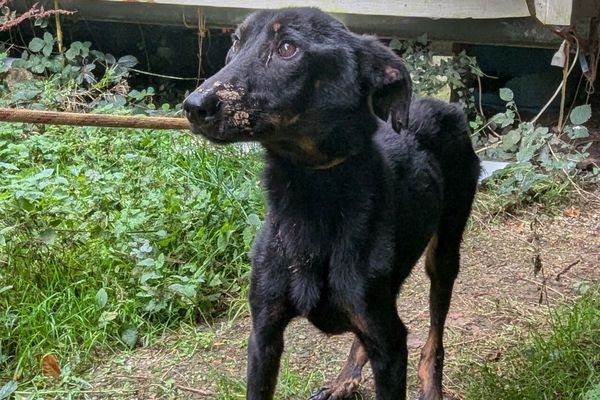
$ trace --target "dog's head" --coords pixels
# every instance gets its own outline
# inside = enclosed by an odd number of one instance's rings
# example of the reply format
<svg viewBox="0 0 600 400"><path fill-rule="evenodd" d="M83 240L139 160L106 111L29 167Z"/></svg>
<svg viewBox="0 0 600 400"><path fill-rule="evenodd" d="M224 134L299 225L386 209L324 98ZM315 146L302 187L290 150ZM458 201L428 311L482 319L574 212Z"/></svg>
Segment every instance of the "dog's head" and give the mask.
<svg viewBox="0 0 600 400"><path fill-rule="evenodd" d="M350 129L358 124L375 130L374 115L384 120L390 120L395 131L407 126L408 112L411 95L410 77L400 58L374 38L353 34L338 20L314 8L301 8L254 12L240 25L232 36L233 42L226 59L226 66L195 90L184 102L184 108L193 132L219 143L242 141L259 141L266 145L291 144L307 149L316 146L323 138L318 136L336 130ZM343 134L338 134L335 140L344 140Z"/></svg>

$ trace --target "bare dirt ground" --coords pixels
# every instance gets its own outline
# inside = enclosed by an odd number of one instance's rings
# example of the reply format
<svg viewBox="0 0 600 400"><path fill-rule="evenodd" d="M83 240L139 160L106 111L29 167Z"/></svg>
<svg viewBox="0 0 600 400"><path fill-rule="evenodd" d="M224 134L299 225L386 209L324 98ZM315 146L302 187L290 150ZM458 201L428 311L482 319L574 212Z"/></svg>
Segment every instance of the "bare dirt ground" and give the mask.
<svg viewBox="0 0 600 400"><path fill-rule="evenodd" d="M545 329L551 309L574 300L585 283L600 278L600 191L584 199L579 198L563 208L560 215L552 217L531 209L498 222L488 223L476 211L463 245L462 269L456 284L451 308L446 325L446 348L445 391L448 399L462 399L466 389L461 382L461 374L472 365L501 358L509 348L520 344L528 329ZM170 334L154 345L111 358L94 371L90 383L101 393L103 388L109 388L112 394L101 397L140 399L165 398L190 399L240 398L223 394L223 387L241 382L245 374L246 354L246 339L251 326L246 312L239 318ZM301 393L279 395L286 399L306 398L304 387L317 388L322 382L334 378L346 358L352 339L350 335L328 337L320 333L304 320L295 320L287 330L283 374L288 381L298 378L294 385ZM399 313L409 329L409 382L412 398L416 396L416 366L420 349L424 343L428 327L428 281L422 266L418 265L404 286L399 299ZM357 399L374 399L372 375L367 367L364 381ZM542 269L535 275L536 255Z"/></svg>

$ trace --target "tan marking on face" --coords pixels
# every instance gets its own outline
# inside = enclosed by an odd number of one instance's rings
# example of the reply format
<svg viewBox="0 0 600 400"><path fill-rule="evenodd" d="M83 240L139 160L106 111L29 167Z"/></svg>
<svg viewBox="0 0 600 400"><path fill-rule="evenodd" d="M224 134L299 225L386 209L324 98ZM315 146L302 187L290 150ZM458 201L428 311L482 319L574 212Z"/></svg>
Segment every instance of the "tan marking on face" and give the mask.
<svg viewBox="0 0 600 400"><path fill-rule="evenodd" d="M271 124L278 128L285 128L290 126L296 123L299 118L299 114L294 115L290 116L279 113L273 113L269 115L269 120Z"/></svg>
<svg viewBox="0 0 600 400"><path fill-rule="evenodd" d="M296 115L289 117L284 117L282 120L282 125L285 127L291 126L297 122L299 118L299 114L296 114Z"/></svg>
<svg viewBox="0 0 600 400"><path fill-rule="evenodd" d="M303 137L299 139L297 143L300 148L307 153L310 154L318 153L318 146L315 140L309 137Z"/></svg>
<svg viewBox="0 0 600 400"><path fill-rule="evenodd" d="M272 27L273 31L277 33L281 28L282 26L281 22L277 21L273 23Z"/></svg>

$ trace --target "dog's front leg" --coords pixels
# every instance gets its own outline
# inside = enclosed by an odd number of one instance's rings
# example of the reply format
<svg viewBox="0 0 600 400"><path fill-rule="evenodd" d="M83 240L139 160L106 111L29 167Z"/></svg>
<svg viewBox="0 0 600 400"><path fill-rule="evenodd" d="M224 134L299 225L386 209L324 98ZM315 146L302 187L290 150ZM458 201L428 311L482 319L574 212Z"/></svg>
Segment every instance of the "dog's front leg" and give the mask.
<svg viewBox="0 0 600 400"><path fill-rule="evenodd" d="M277 305L269 305L258 309L252 309L253 319L253 327L248 346L247 389L247 400L270 400L273 398L276 385L281 355L284 346L283 335L286 326L290 319L280 313Z"/></svg>

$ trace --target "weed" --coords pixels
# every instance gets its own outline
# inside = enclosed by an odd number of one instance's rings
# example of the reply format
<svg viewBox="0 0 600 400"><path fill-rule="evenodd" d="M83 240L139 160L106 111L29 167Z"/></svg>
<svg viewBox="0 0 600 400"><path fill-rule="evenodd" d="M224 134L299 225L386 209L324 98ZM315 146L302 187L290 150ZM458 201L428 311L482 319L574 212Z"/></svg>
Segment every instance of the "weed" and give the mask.
<svg viewBox="0 0 600 400"><path fill-rule="evenodd" d="M215 149L194 141L189 135L175 132L168 133L142 130L50 127L42 134L29 124L5 124L0 127L0 246L0 368L3 378L29 379L37 375L37 358L48 353L55 354L63 365L75 369L83 366L99 345L125 348L146 344L156 335L183 322L194 324L204 316L225 310L228 304L243 293L249 271L247 255L252 238L261 224L262 200L256 177L259 166L256 153L238 148Z"/></svg>
<svg viewBox="0 0 600 400"><path fill-rule="evenodd" d="M598 288L590 291L575 305L570 309L560 310L553 318L552 331L549 335L535 332L531 334L530 342L522 345L509 354L505 354L500 361L483 363L476 374L469 373L462 376L469 382L468 399L497 399L501 400L554 399L597 399L600 377L600 292Z"/></svg>
<svg viewBox="0 0 600 400"><path fill-rule="evenodd" d="M276 399L287 399L308 398L313 391L324 381L324 374L320 371L313 371L307 375L307 371L298 372L291 369L289 359L285 359L282 363L281 370L279 374L278 384L276 394ZM246 389L245 380L235 377L228 376L214 371L217 392L216 397L219 400L231 400L244 399L246 394Z"/></svg>

